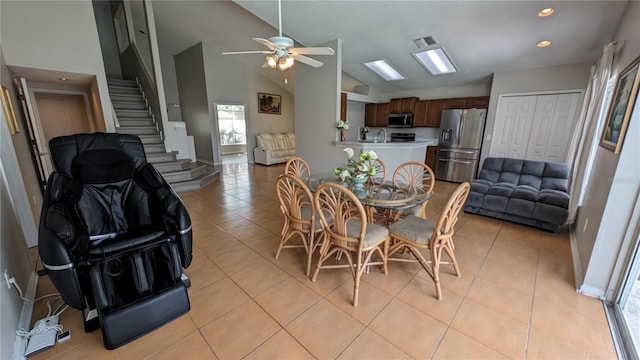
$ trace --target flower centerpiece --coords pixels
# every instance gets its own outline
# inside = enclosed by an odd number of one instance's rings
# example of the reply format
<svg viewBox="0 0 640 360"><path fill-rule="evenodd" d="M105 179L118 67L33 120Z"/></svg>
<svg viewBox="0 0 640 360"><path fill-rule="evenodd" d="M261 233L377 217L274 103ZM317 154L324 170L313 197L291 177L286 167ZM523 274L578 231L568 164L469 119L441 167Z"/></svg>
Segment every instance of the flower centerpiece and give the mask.
<svg viewBox="0 0 640 360"><path fill-rule="evenodd" d="M349 122L346 120L338 120L336 123L336 127L340 132L340 141L345 141L346 133L345 135L346 130L348 130L350 126Z"/></svg>
<svg viewBox="0 0 640 360"><path fill-rule="evenodd" d="M347 156L347 162L341 166L337 167L333 169L333 174L339 176L342 181L351 180L355 185L362 184L371 176L376 176L376 169L370 162L377 159L377 154L373 151L369 150L369 151L360 150L358 157L354 157L354 150L349 147L343 149Z"/></svg>
<svg viewBox="0 0 640 360"><path fill-rule="evenodd" d="M369 127L367 126L361 126L360 129L360 139L362 140L366 140L367 135L366 135L369 131Z"/></svg>

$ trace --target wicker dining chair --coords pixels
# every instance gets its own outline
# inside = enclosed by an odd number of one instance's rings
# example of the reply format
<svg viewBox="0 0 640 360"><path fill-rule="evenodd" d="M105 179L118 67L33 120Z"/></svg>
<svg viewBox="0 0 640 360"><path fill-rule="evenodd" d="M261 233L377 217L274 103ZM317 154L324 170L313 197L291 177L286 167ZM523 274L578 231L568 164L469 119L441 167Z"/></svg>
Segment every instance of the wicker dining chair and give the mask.
<svg viewBox="0 0 640 360"><path fill-rule="evenodd" d="M461 275L454 253L453 237L458 216L469 194L470 184L466 182L459 185L449 199L442 213L435 223L430 220L410 215L390 225L389 230L392 244L390 245L388 261L419 262L435 283L436 291L436 296L440 301L442 297L439 274L440 264L451 264L457 277ZM408 249L415 259L403 257L392 257L391 255ZM431 257L428 262L419 250L427 249ZM442 250L448 255L450 261L442 261Z"/></svg>
<svg viewBox="0 0 640 360"><path fill-rule="evenodd" d="M310 168L307 162L303 159L299 157L293 157L286 162L285 167L284 174L291 174L305 181L309 179L311 173Z"/></svg>
<svg viewBox="0 0 640 360"><path fill-rule="evenodd" d="M395 187L400 188L408 192L416 194L426 194L433 190L435 183L435 176L433 170L427 165L421 162L410 161L412 162L406 162L398 166L393 174L392 181ZM414 215L422 218L426 218L426 208L428 201L426 201L421 204L406 210L400 211L391 211L387 212L388 222L392 223L397 221L401 218L408 215Z"/></svg>
<svg viewBox="0 0 640 360"><path fill-rule="evenodd" d="M368 177L368 182L369 186L379 186L383 184L385 180L386 176L386 167L383 161L379 159L370 160L365 163L369 168L374 167L376 170L376 175Z"/></svg>
<svg viewBox="0 0 640 360"><path fill-rule="evenodd" d="M275 258L278 259L282 249L293 248L304 248L307 255L306 266L306 275L309 276L313 254L323 236L323 230L318 218L316 208L313 202L313 196L308 188L302 180L295 176L290 174L281 174L276 181L276 191L278 199L280 203L280 208L284 216L284 222L281 234L281 239L279 243ZM292 240L296 238L300 238L302 243L293 243ZM327 218L328 224L332 223L331 219Z"/></svg>
<svg viewBox="0 0 640 360"><path fill-rule="evenodd" d="M314 197L314 202L318 211L325 237L324 241L320 249L320 256L312 280L316 282L320 269L350 268L354 279L353 306L357 308L361 276L371 265L382 265L383 271L387 275L387 257L389 242L388 229L384 226L368 223L365 211L357 197L348 189L337 184L325 183L318 188ZM333 259L336 254L347 259L348 264L335 264ZM378 254L380 260L372 261L373 254Z"/></svg>

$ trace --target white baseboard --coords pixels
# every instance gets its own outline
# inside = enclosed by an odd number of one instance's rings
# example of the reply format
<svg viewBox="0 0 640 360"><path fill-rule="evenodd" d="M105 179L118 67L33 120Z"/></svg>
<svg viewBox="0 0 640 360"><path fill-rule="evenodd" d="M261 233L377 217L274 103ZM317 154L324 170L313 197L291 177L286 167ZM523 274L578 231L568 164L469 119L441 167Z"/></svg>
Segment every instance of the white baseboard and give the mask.
<svg viewBox="0 0 640 360"><path fill-rule="evenodd" d="M571 223L569 232L570 234L570 243L572 258L573 265L575 286L577 291L582 287L584 279L583 280L582 266L577 245L577 239L575 235L575 225Z"/></svg>
<svg viewBox="0 0 640 360"><path fill-rule="evenodd" d="M16 330L23 329L29 330L33 311L33 303L24 301L19 322ZM13 352L13 359L25 359L24 355L27 344L27 340L25 337L16 335ZM31 300L35 299L38 280L38 276L36 272L32 272L24 297Z"/></svg>

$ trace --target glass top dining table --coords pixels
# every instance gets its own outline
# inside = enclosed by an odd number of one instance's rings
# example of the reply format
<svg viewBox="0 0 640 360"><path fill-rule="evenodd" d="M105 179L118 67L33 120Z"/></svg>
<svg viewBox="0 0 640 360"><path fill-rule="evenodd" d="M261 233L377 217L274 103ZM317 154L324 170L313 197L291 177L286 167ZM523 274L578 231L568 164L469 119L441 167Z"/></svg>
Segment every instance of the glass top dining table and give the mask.
<svg viewBox="0 0 640 360"><path fill-rule="evenodd" d="M312 174L306 182L311 192L315 192L320 185L326 183L333 183L344 186L355 194L363 206L370 206L383 209L398 210L405 210L421 204L429 200L434 195L433 191L426 192L411 190L411 187L401 183L395 184L390 181L385 181L378 184L365 183L363 189L356 189L352 181L342 181L338 176L328 173L322 174Z"/></svg>

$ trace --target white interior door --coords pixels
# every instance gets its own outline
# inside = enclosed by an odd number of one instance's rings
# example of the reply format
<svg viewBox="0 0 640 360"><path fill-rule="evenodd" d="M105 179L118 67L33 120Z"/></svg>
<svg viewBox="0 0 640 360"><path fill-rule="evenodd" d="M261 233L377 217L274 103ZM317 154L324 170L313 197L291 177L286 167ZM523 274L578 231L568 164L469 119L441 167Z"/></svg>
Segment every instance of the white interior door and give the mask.
<svg viewBox="0 0 640 360"><path fill-rule="evenodd" d="M530 131L534 115L537 96L505 96L500 99L497 110L490 152L490 156L497 157L505 157L521 159L525 158Z"/></svg>
<svg viewBox="0 0 640 360"><path fill-rule="evenodd" d="M578 117L578 108L580 97L580 93L575 93L559 94L552 121L552 126L547 137L548 141L545 152L544 161L563 163L567 163L568 152L570 144L570 140L574 131Z"/></svg>
<svg viewBox="0 0 640 360"><path fill-rule="evenodd" d="M554 114L558 97L559 96L554 94L552 95L544 95L538 96L526 152L525 158L529 160L544 161L549 135L553 126Z"/></svg>

